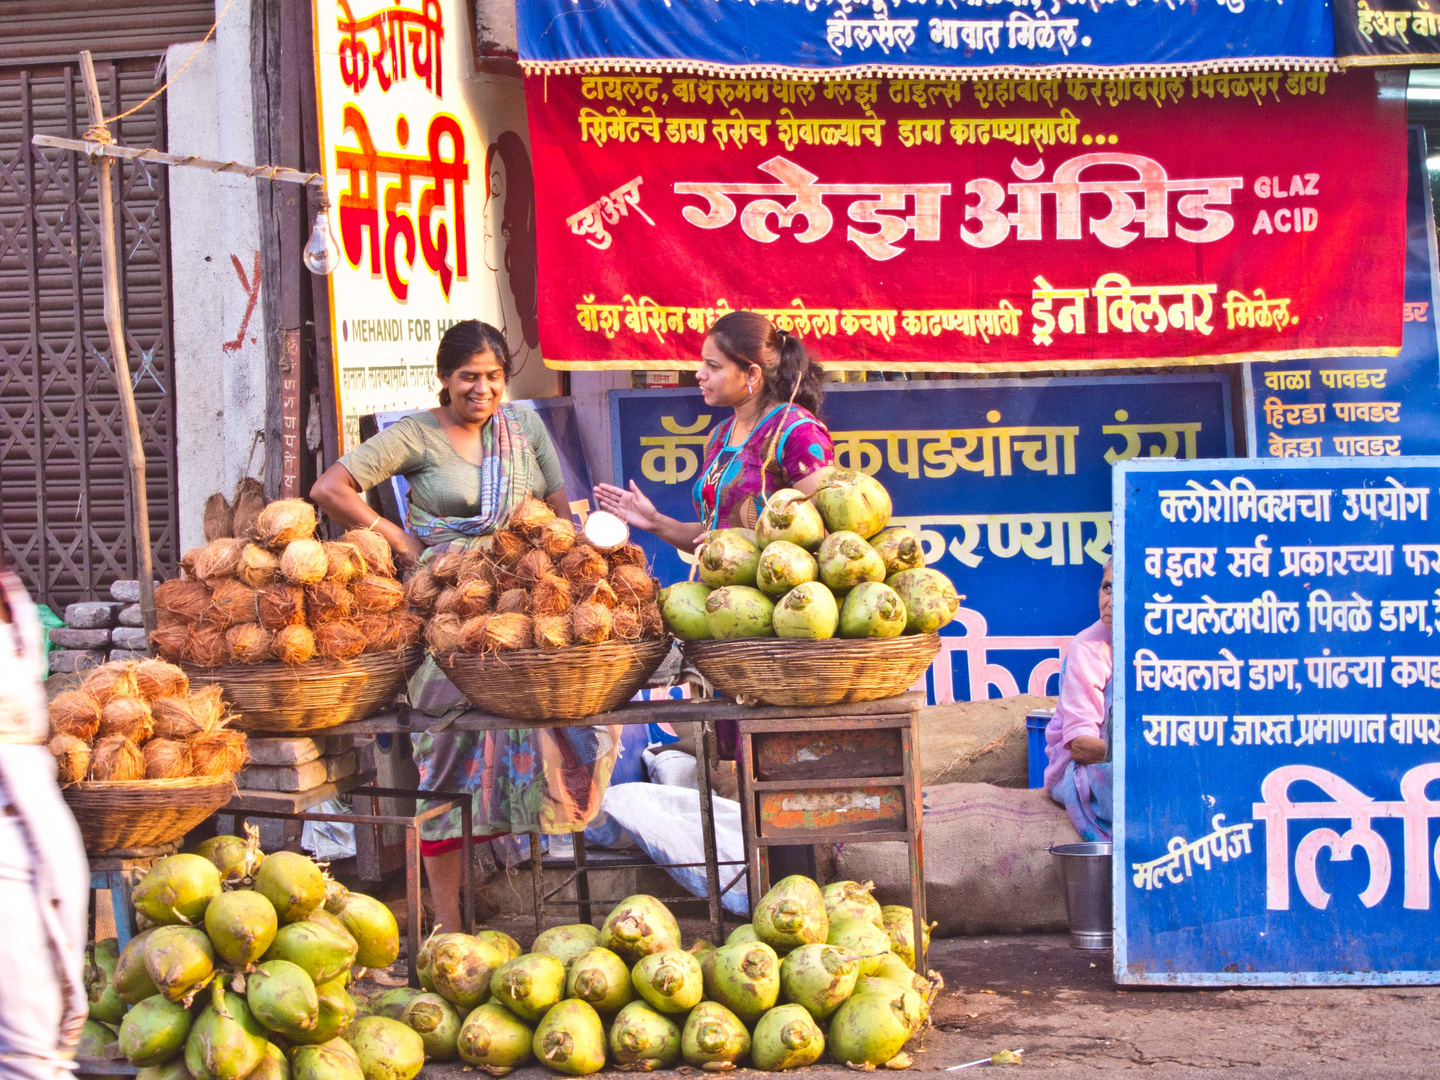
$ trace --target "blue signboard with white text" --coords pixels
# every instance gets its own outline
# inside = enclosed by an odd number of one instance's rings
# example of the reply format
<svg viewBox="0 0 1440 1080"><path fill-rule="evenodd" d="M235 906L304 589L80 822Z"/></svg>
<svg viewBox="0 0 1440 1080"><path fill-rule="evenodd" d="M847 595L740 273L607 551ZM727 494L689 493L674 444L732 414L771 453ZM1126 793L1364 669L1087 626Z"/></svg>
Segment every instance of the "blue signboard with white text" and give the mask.
<svg viewBox="0 0 1440 1080"><path fill-rule="evenodd" d="M1113 463L1133 456L1220 457L1233 453L1228 380L1218 375L1044 379L973 382L893 382L830 386L822 415L835 441L837 465L873 473L888 489L894 502L894 523L915 529L925 544L927 563L949 575L964 598L957 619L942 634L943 649L929 678L931 701L944 702L1057 692L1059 667L1071 637L1097 619L1096 593L1111 539L1110 474ZM615 391L610 394L616 483L636 482L662 512L688 522L698 520L691 496L709 432L729 411L706 407L698 389ZM639 534L662 585L687 578L690 569L677 551L647 534Z"/></svg>
<svg viewBox="0 0 1440 1080"><path fill-rule="evenodd" d="M1128 462L1116 471L1114 710L1116 981L1123 984L1250 985L1440 982L1440 936L1436 935L1440 855L1440 534L1440 457L1397 460Z"/></svg>

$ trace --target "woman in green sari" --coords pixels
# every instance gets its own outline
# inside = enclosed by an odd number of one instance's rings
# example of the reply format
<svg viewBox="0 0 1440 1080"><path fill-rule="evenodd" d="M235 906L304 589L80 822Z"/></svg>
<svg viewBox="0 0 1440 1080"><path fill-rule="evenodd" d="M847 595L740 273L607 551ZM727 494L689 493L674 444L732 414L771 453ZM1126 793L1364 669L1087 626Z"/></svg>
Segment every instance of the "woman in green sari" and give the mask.
<svg viewBox="0 0 1440 1080"><path fill-rule="evenodd" d="M343 456L322 475L310 492L313 499L339 526L372 528L390 543L401 566L423 565L446 550L464 550L504 525L514 507L530 495L545 500L562 518L571 518L558 457L543 425L533 410L502 401L512 362L503 335L490 325L472 319L447 329L437 352L437 372L443 384L439 407L409 415ZM472 791L476 835L534 832L557 833L580 831L596 814L618 752L619 727L590 727L555 731L522 728L481 734L445 731L411 736L422 790ZM422 850L438 925L459 930L460 818L458 810L422 828ZM409 684L410 707L451 723L472 707L428 656ZM377 515L361 494L399 474L410 483L407 526L403 529Z"/></svg>

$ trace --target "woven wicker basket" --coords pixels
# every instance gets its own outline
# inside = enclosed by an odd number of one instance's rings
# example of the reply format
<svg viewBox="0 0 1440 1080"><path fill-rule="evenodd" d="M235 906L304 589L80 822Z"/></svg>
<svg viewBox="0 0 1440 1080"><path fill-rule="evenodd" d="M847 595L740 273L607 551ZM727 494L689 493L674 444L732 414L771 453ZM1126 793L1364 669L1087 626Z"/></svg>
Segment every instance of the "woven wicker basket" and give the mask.
<svg viewBox="0 0 1440 1080"><path fill-rule="evenodd" d="M85 781L61 789L80 829L86 851L92 855L103 852L160 846L180 840L184 835L229 802L236 788L229 775L217 778L191 778L131 781Z"/></svg>
<svg viewBox="0 0 1440 1080"><path fill-rule="evenodd" d="M529 649L488 656L458 654L436 659L442 670L472 703L491 714L515 720L578 719L606 712L624 704L642 687L672 648L668 639L628 643L615 641L550 650Z"/></svg>
<svg viewBox="0 0 1440 1080"><path fill-rule="evenodd" d="M390 703L419 663L423 652L417 647L398 652L376 652L343 661L317 660L291 665L274 662L204 668L182 664L193 685L219 684L225 700L237 714L231 726L248 732L291 733L321 730L364 717Z"/></svg>
<svg viewBox="0 0 1440 1080"><path fill-rule="evenodd" d="M809 640L769 638L690 642L685 645L686 656L717 689L743 703L779 706L818 706L883 699L905 692L920 678L941 649L938 633L887 638Z"/></svg>

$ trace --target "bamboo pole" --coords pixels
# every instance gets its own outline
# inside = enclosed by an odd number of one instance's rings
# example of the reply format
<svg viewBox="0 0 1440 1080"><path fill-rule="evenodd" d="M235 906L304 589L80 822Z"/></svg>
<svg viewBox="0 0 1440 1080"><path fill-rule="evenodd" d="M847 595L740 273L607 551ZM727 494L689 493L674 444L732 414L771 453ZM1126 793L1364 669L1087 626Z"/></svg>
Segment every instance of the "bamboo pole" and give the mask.
<svg viewBox="0 0 1440 1080"><path fill-rule="evenodd" d="M101 155L98 159L104 314L124 422L127 468L132 515L133 537L137 552L140 600L143 622L147 636L157 628L153 582L153 561L146 489L146 461L134 398L125 340L120 299L112 183L112 158ZM80 63L92 128L103 126L104 114L92 56L88 50L81 50Z"/></svg>

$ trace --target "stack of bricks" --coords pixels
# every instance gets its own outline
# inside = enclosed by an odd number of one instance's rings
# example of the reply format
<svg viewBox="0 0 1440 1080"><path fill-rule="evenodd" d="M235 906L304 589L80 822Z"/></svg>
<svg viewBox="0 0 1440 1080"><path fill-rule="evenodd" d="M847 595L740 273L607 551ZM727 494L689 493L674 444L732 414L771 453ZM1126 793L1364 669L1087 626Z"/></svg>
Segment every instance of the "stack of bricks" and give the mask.
<svg viewBox="0 0 1440 1080"><path fill-rule="evenodd" d="M305 793L326 785L334 785L344 791L352 778L369 774L374 769L373 740L354 736L319 734L313 737L269 737L253 734L248 738L248 764L235 777L237 786L244 791L279 793Z"/></svg>
<svg viewBox="0 0 1440 1080"><path fill-rule="evenodd" d="M139 604L139 583L136 579L115 582L110 588L111 600L74 603L66 608L64 614L65 626L51 629L49 637L52 648L49 654L50 671L55 674L85 671L109 661L140 660L150 655Z"/></svg>

